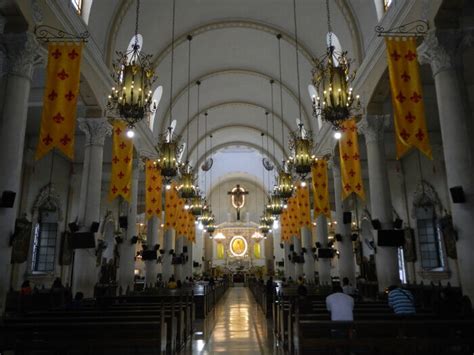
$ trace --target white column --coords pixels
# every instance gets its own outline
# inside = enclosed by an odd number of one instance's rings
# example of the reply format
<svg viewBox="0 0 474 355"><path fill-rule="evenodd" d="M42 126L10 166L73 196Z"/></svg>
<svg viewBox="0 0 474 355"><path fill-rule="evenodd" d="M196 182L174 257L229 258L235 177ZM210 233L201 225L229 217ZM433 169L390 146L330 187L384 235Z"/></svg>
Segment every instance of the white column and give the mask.
<svg viewBox="0 0 474 355"><path fill-rule="evenodd" d="M274 244L273 240L275 236L274 231L273 232L268 234L266 239L264 239L264 246L265 264L267 272L267 274L274 273L275 269L274 256Z"/></svg>
<svg viewBox="0 0 474 355"><path fill-rule="evenodd" d="M147 246L149 250L153 250L156 244L158 244L158 235L160 222L157 216L153 216L148 220L147 225ZM145 285L151 287L156 284L157 279L158 265L156 260L145 260Z"/></svg>
<svg viewBox="0 0 474 355"><path fill-rule="evenodd" d="M191 278L193 274L193 242L186 238L184 238L184 245L187 249L187 251L185 254L185 259L187 256L187 260L183 266L183 279L187 278L185 277Z"/></svg>
<svg viewBox="0 0 474 355"><path fill-rule="evenodd" d="M290 244L288 240L288 242L284 242L284 269L285 277L288 279L290 276L294 281L295 277L295 268L293 262L289 259L289 255L293 254L290 250Z"/></svg>
<svg viewBox="0 0 474 355"><path fill-rule="evenodd" d="M203 244L204 246L204 252L203 254L205 259L203 263L204 268L204 271L210 273L211 271L212 264L213 258L213 253L214 245L213 240L209 238L209 236L207 232L202 232L202 236L204 240Z"/></svg>
<svg viewBox="0 0 474 355"><path fill-rule="evenodd" d="M104 142L106 136L111 134L112 128L106 119L100 118L95 119L83 118L78 119L79 127L86 135L79 205L78 218L78 223L83 231L89 230L92 222L98 222L100 219L100 210L102 179L103 151ZM90 249L77 249L74 253L73 280L73 292L83 292L85 297L92 297L98 273L96 263L96 259L94 251Z"/></svg>
<svg viewBox="0 0 474 355"><path fill-rule="evenodd" d="M315 263L312 251L313 245L312 236L312 232L310 227L302 227L301 231L302 247L306 249L306 253L304 255L304 260L303 269L306 279L306 281L310 283L314 283Z"/></svg>
<svg viewBox="0 0 474 355"><path fill-rule="evenodd" d="M184 241L185 238L182 236L176 236L175 247L175 253L178 257L183 251ZM180 280L183 282L184 277L183 274L183 264L177 264L179 265L175 265L175 276L176 280Z"/></svg>
<svg viewBox="0 0 474 355"><path fill-rule="evenodd" d="M4 83L3 102L0 136L0 150L2 154L0 161L1 172L0 177L0 195L5 189L17 193L13 208L0 208L0 312L3 307L6 293L10 286L10 278L11 266L10 262L11 250L9 239L13 232L21 197L20 192L21 173L28 106L28 101L34 64L36 63L40 49L32 33L28 33L0 35L0 45L5 53L6 58L2 64L3 73L1 79Z"/></svg>
<svg viewBox="0 0 474 355"><path fill-rule="evenodd" d="M472 231L472 223L474 219L474 183L472 178L474 171L474 159L470 142L472 134L466 127L472 126L467 122L473 118L464 111L463 95L455 66L454 59L459 58L463 54L448 51L448 45L453 48L459 43L454 36L450 36L441 44L434 32L430 32L418 49L418 55L420 63L430 63L432 70L435 84L444 154L448 187L461 186L466 197L466 203L451 203L451 209L454 227L458 232L457 252L461 283L464 294L474 300L474 283L472 279L472 273L474 269L474 259L471 254L474 249L474 237Z"/></svg>
<svg viewBox="0 0 474 355"><path fill-rule="evenodd" d="M165 252L162 258L162 279L165 284L169 281L169 279L174 273L174 265L172 265L172 255L170 254L170 250L175 249L175 229L169 229L164 232L163 243L163 248Z"/></svg>
<svg viewBox="0 0 474 355"><path fill-rule="evenodd" d="M316 223L317 223L316 228L317 228L316 235L317 242L321 243L321 248L328 248L328 237L327 218L323 215L318 215ZM319 281L320 285L331 285L332 282L331 277L331 270L330 272L331 267L330 263L331 259L327 258L319 258L318 263Z"/></svg>
<svg viewBox="0 0 474 355"><path fill-rule="evenodd" d="M292 238L294 246L294 250L296 254L296 255L300 256L302 253L302 244L301 237L299 237L293 236ZM298 263L294 262L295 275L296 279L303 275L303 265L302 263Z"/></svg>
<svg viewBox="0 0 474 355"><path fill-rule="evenodd" d="M139 170L138 163L133 163L130 203L127 204L127 226L126 237L120 245L120 257L118 277L118 284L124 293L128 290L133 291L134 283L135 256L136 252L136 244L132 244L131 239L137 235L137 206L138 188Z"/></svg>
<svg viewBox="0 0 474 355"><path fill-rule="evenodd" d="M342 240L337 242L337 249L339 252L339 258L338 262L339 276L341 282L344 277L348 278L352 284L355 284L355 265L353 249L351 237L351 224L343 224L343 213L349 211L347 197L345 201L342 201L342 192L341 175L339 163L334 161L334 157L332 167L333 171L335 200L335 218L337 223L335 233L342 235Z"/></svg>
<svg viewBox="0 0 474 355"><path fill-rule="evenodd" d="M384 131L385 123L389 116L376 116L366 115L358 124L359 131L363 133L365 137L367 153L370 195L371 197L371 215L373 219L377 219L381 222L382 229L393 229L392 211L392 207L389 182L387 173L384 142ZM375 256L377 277L378 282L379 292L383 291L388 287L399 282L398 256L396 247L381 247L377 246ZM374 229L374 239L377 245L377 231Z"/></svg>

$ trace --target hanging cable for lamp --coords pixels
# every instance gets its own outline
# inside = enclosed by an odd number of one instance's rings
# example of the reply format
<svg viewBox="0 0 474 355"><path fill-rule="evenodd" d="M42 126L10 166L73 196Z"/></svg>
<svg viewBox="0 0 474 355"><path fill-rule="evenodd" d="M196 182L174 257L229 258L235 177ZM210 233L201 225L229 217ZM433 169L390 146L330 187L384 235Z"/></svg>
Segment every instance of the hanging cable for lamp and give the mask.
<svg viewBox="0 0 474 355"><path fill-rule="evenodd" d="M284 127L283 100L283 93L282 74L282 70L281 49L281 40L282 36L281 34L277 34L278 44L278 50L279 66L279 70L280 92L280 111L282 124L281 127L281 140L283 155L283 162L285 159L284 138Z"/></svg>
<svg viewBox="0 0 474 355"><path fill-rule="evenodd" d="M187 152L186 157L186 161L188 164L189 160L189 154L190 150L189 143L189 134L190 112L190 101L191 71L191 42L193 37L190 35L187 36L188 42L188 73L187 77L188 81L187 100L187 120L186 141L186 148Z"/></svg>
<svg viewBox="0 0 474 355"><path fill-rule="evenodd" d="M173 0L172 5L172 32L171 53L171 60L170 81L170 106L169 129L171 129L172 118L173 106L173 85L174 63L174 52L175 30L175 16L176 2L177 1Z"/></svg>
<svg viewBox="0 0 474 355"><path fill-rule="evenodd" d="M301 109L301 94L300 83L299 62L299 53L298 42L297 21L296 4L296 0L293 0L294 24L295 37L296 59L297 82L298 98L298 104L299 116L300 122L302 122Z"/></svg>

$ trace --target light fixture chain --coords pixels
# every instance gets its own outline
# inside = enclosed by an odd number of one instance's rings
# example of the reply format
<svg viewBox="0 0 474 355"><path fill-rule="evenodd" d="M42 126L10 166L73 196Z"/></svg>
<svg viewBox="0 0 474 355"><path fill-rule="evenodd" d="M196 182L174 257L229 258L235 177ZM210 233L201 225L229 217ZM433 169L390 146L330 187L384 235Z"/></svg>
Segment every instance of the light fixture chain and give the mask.
<svg viewBox="0 0 474 355"><path fill-rule="evenodd" d="M189 143L189 133L190 111L190 93L191 79L190 81L191 73L191 45L192 37L190 34L188 37L188 75L187 79L188 79L187 101L187 119L186 140L186 162L189 162L189 154L190 150Z"/></svg>
<svg viewBox="0 0 474 355"><path fill-rule="evenodd" d="M172 32L171 53L171 59L170 88L170 111L169 126L171 127L172 122L173 100L173 82L174 60L174 56L175 24L175 16L176 2L177 1L173 0L172 13Z"/></svg>
<svg viewBox="0 0 474 355"><path fill-rule="evenodd" d="M139 22L140 4L140 0L137 0L136 10L136 14L135 31L135 47L139 46L138 45L138 32Z"/></svg>
<svg viewBox="0 0 474 355"><path fill-rule="evenodd" d="M284 124L283 103L283 92L282 73L281 52L281 34L277 34L278 43L278 47L279 67L279 71L280 93L280 111L282 124L281 127L281 141L283 152L283 160L285 159L284 140Z"/></svg>
<svg viewBox="0 0 474 355"><path fill-rule="evenodd" d="M271 105L272 123L272 133L273 141L272 139L273 145L273 156L275 159L275 127L274 108L274 96L273 85L274 81L272 80L270 81L271 87Z"/></svg>
<svg viewBox="0 0 474 355"><path fill-rule="evenodd" d="M200 123L200 86L201 82L197 80L196 85L197 83L197 110L198 114L197 119L196 140L196 163L197 173L199 173L198 158L199 160L199 143Z"/></svg>
<svg viewBox="0 0 474 355"><path fill-rule="evenodd" d="M327 22L329 38L329 47L332 47L332 30L330 14L330 9L329 0L326 0L327 21Z"/></svg>
<svg viewBox="0 0 474 355"><path fill-rule="evenodd" d="M293 0L294 20L295 41L296 53L296 62L297 80L298 100L298 104L299 118L302 123L302 118L301 113L302 115L301 104L301 91L300 84L299 63L299 57L298 40L297 23L296 2L296 0Z"/></svg>

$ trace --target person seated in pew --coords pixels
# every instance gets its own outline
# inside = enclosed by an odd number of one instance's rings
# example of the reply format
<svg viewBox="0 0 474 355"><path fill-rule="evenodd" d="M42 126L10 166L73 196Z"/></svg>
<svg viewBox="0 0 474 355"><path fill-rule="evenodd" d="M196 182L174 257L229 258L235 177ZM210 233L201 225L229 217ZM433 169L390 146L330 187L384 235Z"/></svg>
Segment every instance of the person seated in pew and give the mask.
<svg viewBox="0 0 474 355"><path fill-rule="evenodd" d="M350 296L344 293L342 287L338 285L334 286L332 294L326 297L326 305L327 309L331 314L331 320L336 321L353 321L354 299Z"/></svg>
<svg viewBox="0 0 474 355"><path fill-rule="evenodd" d="M183 285L182 284L181 280L177 280L176 285L177 283L177 287L178 289L182 288Z"/></svg>
<svg viewBox="0 0 474 355"><path fill-rule="evenodd" d="M344 277L343 280L343 287L342 285L343 293L344 293L350 296L354 297L356 292L354 287L350 284L349 279L346 277Z"/></svg>
<svg viewBox="0 0 474 355"><path fill-rule="evenodd" d="M174 276L173 274L170 278L168 283L167 286L168 289L176 289L177 287L178 286L174 277Z"/></svg>
<svg viewBox="0 0 474 355"><path fill-rule="evenodd" d="M415 307L415 303L413 294L409 291L402 288L396 285L393 285L388 288L388 304L390 308L392 308L395 314L401 316L410 316L416 313Z"/></svg>
<svg viewBox="0 0 474 355"><path fill-rule="evenodd" d="M75 296L71 303L69 304L67 308L74 310L76 310L82 308L84 295L82 292L76 292Z"/></svg>
<svg viewBox="0 0 474 355"><path fill-rule="evenodd" d="M32 289L30 285L30 281L28 280L26 280L22 283L20 291L20 296L28 296L32 294Z"/></svg>

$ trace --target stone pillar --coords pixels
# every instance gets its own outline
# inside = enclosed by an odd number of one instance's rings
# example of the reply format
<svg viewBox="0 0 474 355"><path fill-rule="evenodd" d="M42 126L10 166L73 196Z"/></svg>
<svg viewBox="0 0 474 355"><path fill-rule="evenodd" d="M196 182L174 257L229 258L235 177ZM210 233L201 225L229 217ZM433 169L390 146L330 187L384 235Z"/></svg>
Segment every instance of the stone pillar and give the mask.
<svg viewBox="0 0 474 355"><path fill-rule="evenodd" d="M106 136L111 134L112 128L106 119L100 118L96 119L82 118L78 119L80 129L84 132L86 137L80 194L78 217L78 223L83 231L88 231L92 223L100 221L100 210L102 179L103 151L104 142ZM73 280L73 293L80 291L83 292L85 297L92 297L95 284L97 281L97 273L96 258L92 249L77 249L74 253Z"/></svg>
<svg viewBox="0 0 474 355"><path fill-rule="evenodd" d="M160 222L157 216L153 216L148 220L147 225L147 246L149 250L153 250L155 245L158 244L158 235ZM157 281L158 265L156 260L145 260L145 285L148 287L153 287Z"/></svg>
<svg viewBox="0 0 474 355"><path fill-rule="evenodd" d="M184 241L185 237L183 236L176 236L175 247L175 253L178 257L183 251ZM175 266L175 276L176 280L180 280L183 282L184 277L183 268L183 264L178 264L176 265Z"/></svg>
<svg viewBox="0 0 474 355"><path fill-rule="evenodd" d="M207 232L203 232L201 231L203 239L204 239L203 243L204 251L203 256L204 254L204 260L203 264L204 268L203 267L204 271L209 273L211 272L213 255L213 251L214 247L212 238L211 240Z"/></svg>
<svg viewBox="0 0 474 355"><path fill-rule="evenodd" d="M194 243L188 239L186 237L184 240L184 245L187 249L187 251L185 254L185 259L187 256L187 260L186 260L184 265L183 266L183 278L185 279L186 277L191 278L193 275L193 247Z"/></svg>
<svg viewBox="0 0 474 355"><path fill-rule="evenodd" d="M302 253L302 244L301 237L297 237L295 236L291 239L293 240L294 247L294 251L299 257ZM303 275L303 264L301 263L294 263L295 273L295 275L296 279Z"/></svg>
<svg viewBox="0 0 474 355"><path fill-rule="evenodd" d="M137 235L137 207L138 187L139 171L138 162L133 162L130 203L127 204L127 225L126 236L120 246L120 257L118 277L118 285L124 293L128 290L133 291L134 283L135 258L136 252L136 243L132 244L131 239Z"/></svg>
<svg viewBox="0 0 474 355"><path fill-rule="evenodd" d="M1 170L0 179L0 186L2 190L9 190L16 193L14 208L0 208L0 271L0 312L3 308L6 293L10 286L11 266L10 262L11 252L9 241L14 229L15 221L21 198L20 193L21 174L29 97L31 81L34 65L37 60L40 49L32 33L21 33L17 34L0 35L0 45L5 55L2 65L3 69L1 80L4 86L3 106L1 112L0 149L2 156L0 163Z"/></svg>
<svg viewBox="0 0 474 355"><path fill-rule="evenodd" d="M371 200L371 215L373 219L377 219L381 222L382 229L393 229L392 211L392 207L389 182L387 172L384 143L384 127L389 116L376 116L366 115L358 124L359 131L364 134L366 143L367 151L369 181L369 185ZM399 274L398 255L396 247L381 247L377 246L375 256L377 277L378 282L379 292L383 292L388 286L399 282ZM377 231L373 230L375 240L377 245Z"/></svg>
<svg viewBox="0 0 474 355"><path fill-rule="evenodd" d="M304 253L304 260L303 269L306 279L307 283L314 283L315 263L312 251L313 245L312 236L312 232L310 227L302 227L301 232L302 247L306 249L306 253Z"/></svg>
<svg viewBox="0 0 474 355"><path fill-rule="evenodd" d="M331 272L331 259L327 258L319 258L318 263L319 281L320 285L332 285ZM319 242L322 248L328 248L328 236L327 219L325 215L320 215L317 217L316 226L317 227L316 236L317 242Z"/></svg>
<svg viewBox="0 0 474 355"><path fill-rule="evenodd" d="M347 198L342 202L342 188L340 167L339 162L333 161L332 167L334 182L335 206L335 218L337 223L335 232L342 236L342 240L337 242L337 249L339 252L339 258L338 263L339 275L341 282L344 277L347 277L352 284L355 285L355 265L353 249L351 238L351 224L343 224L343 213L349 211Z"/></svg>
<svg viewBox="0 0 474 355"><path fill-rule="evenodd" d="M290 276L294 281L295 275L295 268L293 262L289 259L289 255L293 254L290 250L290 243L288 242L284 242L284 273L287 280Z"/></svg>
<svg viewBox="0 0 474 355"><path fill-rule="evenodd" d="M474 268L474 259L471 254L474 249L474 236L472 232L472 222L474 218L474 182L472 178L474 171L474 160L471 143L471 132L465 127L470 127L471 116L465 112L461 87L455 66L455 58L462 58L462 53L457 53L449 49L457 46L459 42L456 37L448 34L445 39L443 34L436 35L435 32L430 32L418 49L418 57L421 64L427 63L431 65L435 84L442 138L448 188L459 186L463 188L466 199L466 203L451 203L451 209L454 227L458 232L457 252L461 283L463 293L474 299L474 283L472 279L472 272Z"/></svg>
<svg viewBox="0 0 474 355"><path fill-rule="evenodd" d="M170 253L170 251L175 249L175 229L169 229L164 232L163 241L163 248L165 252L162 257L162 278L165 285L169 280L172 275L174 275L174 265L172 265L172 256Z"/></svg>

